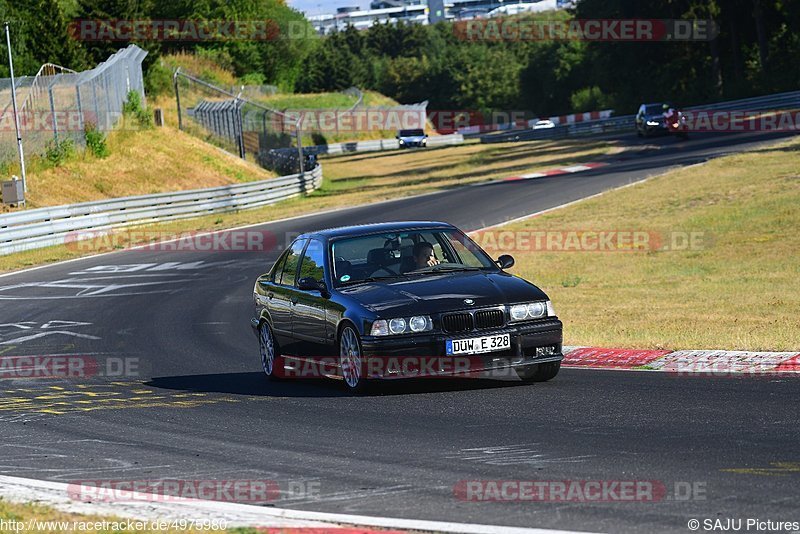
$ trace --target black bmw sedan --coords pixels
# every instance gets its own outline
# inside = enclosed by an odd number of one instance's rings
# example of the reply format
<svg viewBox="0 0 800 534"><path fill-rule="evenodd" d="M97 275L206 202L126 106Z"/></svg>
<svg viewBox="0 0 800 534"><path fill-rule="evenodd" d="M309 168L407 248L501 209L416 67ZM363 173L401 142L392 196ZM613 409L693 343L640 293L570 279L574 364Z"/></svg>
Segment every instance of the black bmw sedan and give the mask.
<svg viewBox="0 0 800 534"><path fill-rule="evenodd" d="M342 379L349 390L361 391L368 380L442 376L492 377L512 376L516 380L536 382L551 380L559 371L562 354L562 326L547 295L532 283L505 272L515 263L507 254L495 261L466 235L450 224L438 222L399 222L337 228L301 235L286 249L268 273L259 277L254 288L255 312L251 322L259 341L262 368L269 379L327 376Z"/></svg>

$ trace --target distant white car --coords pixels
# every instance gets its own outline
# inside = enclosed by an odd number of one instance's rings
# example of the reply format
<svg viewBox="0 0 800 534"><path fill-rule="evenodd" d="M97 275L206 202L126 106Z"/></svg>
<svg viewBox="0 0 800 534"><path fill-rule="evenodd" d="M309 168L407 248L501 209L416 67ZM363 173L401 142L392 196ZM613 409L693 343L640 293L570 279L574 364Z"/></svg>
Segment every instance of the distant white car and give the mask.
<svg viewBox="0 0 800 534"><path fill-rule="evenodd" d="M532 130L556 128L554 127L556 126L554 122L548 119L543 119L545 120L539 120L534 124Z"/></svg>

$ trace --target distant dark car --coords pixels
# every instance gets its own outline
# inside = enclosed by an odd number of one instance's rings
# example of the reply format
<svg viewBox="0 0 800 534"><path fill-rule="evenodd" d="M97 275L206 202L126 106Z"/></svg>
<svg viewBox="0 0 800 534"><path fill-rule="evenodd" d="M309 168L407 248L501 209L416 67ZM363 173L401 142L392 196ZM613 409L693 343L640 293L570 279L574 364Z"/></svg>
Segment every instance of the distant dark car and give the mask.
<svg viewBox="0 0 800 534"><path fill-rule="evenodd" d="M635 116L635 126L638 137L648 137L661 134L670 134L675 135L684 139L688 137L688 128L685 116L677 109L668 103L655 103L651 104L642 104Z"/></svg>
<svg viewBox="0 0 800 534"><path fill-rule="evenodd" d="M459 229L442 222L407 222L348 227L310 233L299 236L266 274L259 277L254 287L255 313L251 323L259 340L262 366L268 378L327 376L341 378L350 390L361 391L368 379L408 378L423 376L506 376L533 382L550 380L559 372L562 356L562 326L547 295L533 284L504 271L514 265L513 257L504 254L496 262Z"/></svg>
<svg viewBox="0 0 800 534"><path fill-rule="evenodd" d="M401 130L396 137L399 142L400 148L422 147L426 147L428 137L422 129L414 129L412 130Z"/></svg>

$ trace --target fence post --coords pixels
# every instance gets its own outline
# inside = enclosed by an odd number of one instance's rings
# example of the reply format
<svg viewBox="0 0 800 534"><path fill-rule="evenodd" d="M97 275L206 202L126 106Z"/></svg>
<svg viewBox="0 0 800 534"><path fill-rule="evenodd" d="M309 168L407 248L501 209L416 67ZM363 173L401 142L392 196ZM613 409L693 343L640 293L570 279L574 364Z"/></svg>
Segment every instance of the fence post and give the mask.
<svg viewBox="0 0 800 534"><path fill-rule="evenodd" d="M49 99L50 106L52 117L53 123L53 127L54 139L57 144L58 142L58 130L54 99L52 88L52 84L48 87Z"/></svg>
<svg viewBox="0 0 800 534"><path fill-rule="evenodd" d="M98 126L99 129L106 129L106 124L100 125L100 114L99 101L97 97L96 84L93 79L91 83L93 99ZM105 121L107 123L107 117Z"/></svg>
<svg viewBox="0 0 800 534"><path fill-rule="evenodd" d="M183 130L182 116L180 99L178 77L180 68L177 68L173 75L173 81L177 107L178 123L179 130Z"/></svg>
<svg viewBox="0 0 800 534"><path fill-rule="evenodd" d="M238 97L235 103L234 110L236 115L238 131L238 139L240 158L245 159L245 149L243 129L243 125L242 108L239 104Z"/></svg>
<svg viewBox="0 0 800 534"><path fill-rule="evenodd" d="M304 160L301 135L302 137L302 132L300 128L300 120L297 121L296 128L296 135L299 159L299 173L302 174L304 173Z"/></svg>
<svg viewBox="0 0 800 534"><path fill-rule="evenodd" d="M76 87L76 98L78 114L79 126L81 130L85 129L85 125L83 119L82 111L81 96L80 85L76 83L75 89Z"/></svg>

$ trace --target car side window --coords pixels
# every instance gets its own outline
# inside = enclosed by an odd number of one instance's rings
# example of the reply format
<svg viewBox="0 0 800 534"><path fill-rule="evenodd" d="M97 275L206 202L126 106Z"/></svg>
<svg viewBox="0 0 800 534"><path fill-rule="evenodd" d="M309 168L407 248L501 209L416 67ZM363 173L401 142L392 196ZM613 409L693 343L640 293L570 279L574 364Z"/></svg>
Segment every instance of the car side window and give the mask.
<svg viewBox="0 0 800 534"><path fill-rule="evenodd" d="M270 282L275 283L279 283L282 271L285 264L286 256L288 255L288 251L287 251L281 255L276 262L270 274L269 278Z"/></svg>
<svg viewBox="0 0 800 534"><path fill-rule="evenodd" d="M304 239L299 239L293 243L288 253L281 273L281 277L278 283L285 286L295 286L297 268L306 240Z"/></svg>
<svg viewBox="0 0 800 534"><path fill-rule="evenodd" d="M299 279L309 277L315 280L320 281L324 280L324 249L323 243L315 239L310 239L301 263Z"/></svg>

